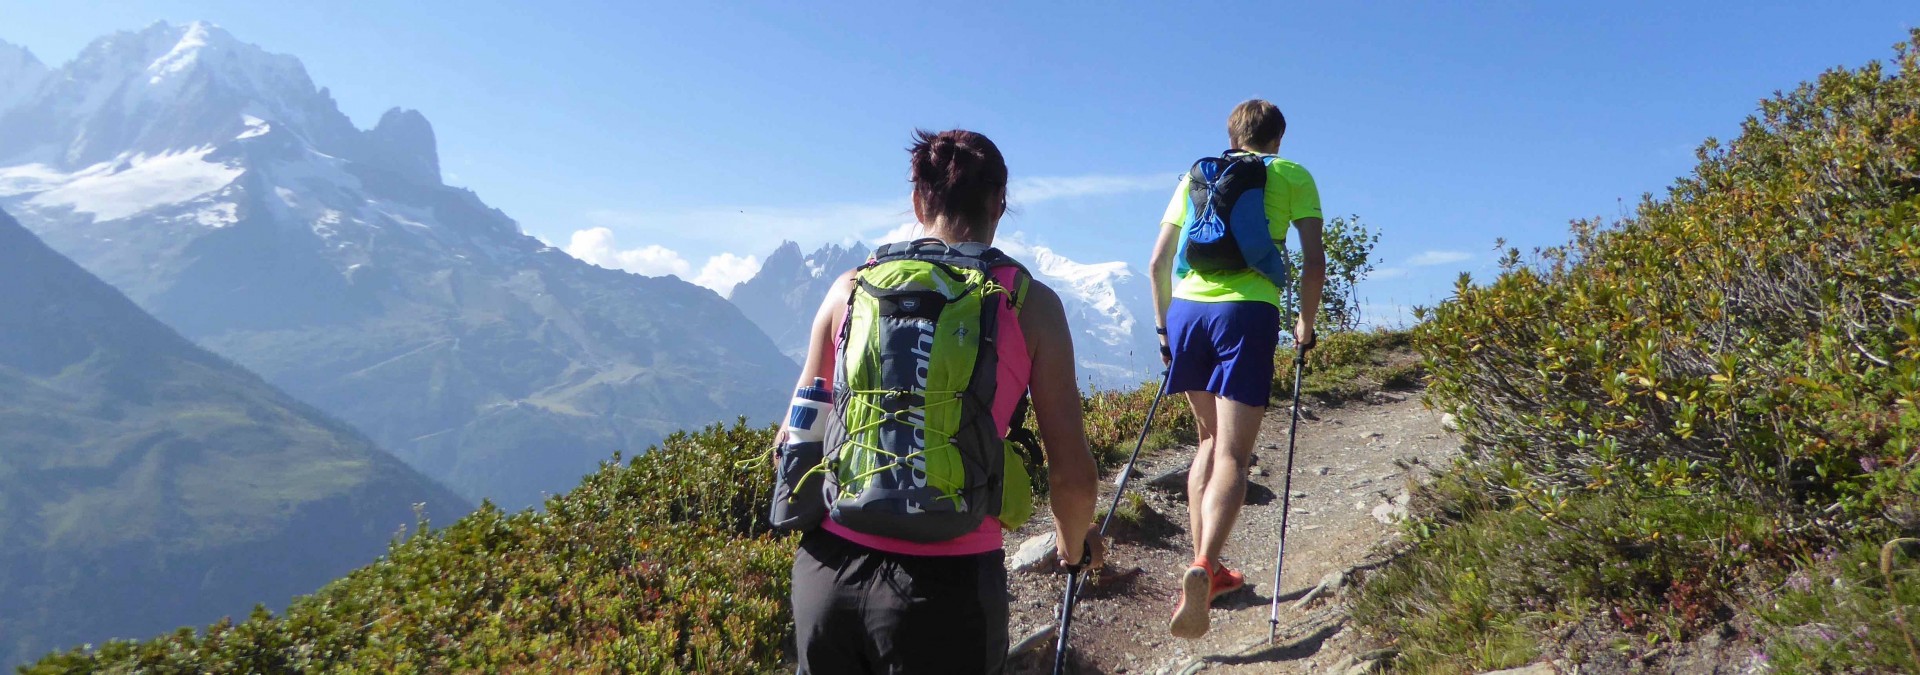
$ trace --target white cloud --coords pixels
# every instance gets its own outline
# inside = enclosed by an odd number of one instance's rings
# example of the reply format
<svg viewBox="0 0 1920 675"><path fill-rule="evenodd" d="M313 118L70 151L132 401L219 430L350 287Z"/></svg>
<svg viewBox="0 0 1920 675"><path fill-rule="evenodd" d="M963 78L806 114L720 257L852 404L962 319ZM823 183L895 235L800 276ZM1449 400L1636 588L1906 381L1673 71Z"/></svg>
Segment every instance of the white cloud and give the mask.
<svg viewBox="0 0 1920 675"><path fill-rule="evenodd" d="M885 231L913 218L909 202L904 198L885 202L828 204L809 207L714 207L675 212L654 212L635 210L600 209L587 212L584 218L593 225L625 231L649 231L667 227L673 229L674 237L682 243L702 243L716 248L746 245L757 248L769 248L783 240L808 242L841 240L849 236Z"/></svg>
<svg viewBox="0 0 1920 675"><path fill-rule="evenodd" d="M915 227L909 191L903 189L900 197L882 200L797 206L722 206L663 212L631 209L596 209L585 212L585 220L597 228L624 231L646 231L664 227L673 227L676 244L700 243L716 248L740 246L742 241L769 248L783 239L805 242L846 241L894 241L913 238L911 234L890 239ZM1148 190L1170 189L1178 176L1167 174L1149 175L1095 175L1024 178L1013 180L1009 188L1011 200L1027 206L1046 201Z"/></svg>
<svg viewBox="0 0 1920 675"><path fill-rule="evenodd" d="M734 286L749 279L758 272L762 263L756 256L750 255L742 257L727 252L709 258L700 271L693 279L693 283L713 289L725 296L730 294Z"/></svg>
<svg viewBox="0 0 1920 675"><path fill-rule="evenodd" d="M1403 267L1387 267L1383 268L1377 268L1367 275L1367 279L1374 280L1382 280L1403 278L1408 275L1408 270Z"/></svg>
<svg viewBox="0 0 1920 675"><path fill-rule="evenodd" d="M925 228L916 222L908 222L899 225L875 237L868 239L867 244L875 246L887 243L915 240L927 236Z"/></svg>
<svg viewBox="0 0 1920 675"><path fill-rule="evenodd" d="M1407 261L1407 265L1418 266L1433 266L1453 264L1471 259L1472 255L1466 252L1459 251L1429 250L1415 256Z"/></svg>
<svg viewBox="0 0 1920 675"><path fill-rule="evenodd" d="M761 261L754 255L741 256L730 253L722 253L708 258L697 274L693 274L692 264L676 251L657 244L652 244L630 249L621 249L612 230L606 226L574 231L564 251L580 260L609 269L618 269L647 276L673 275L724 294L729 293L735 284L749 279L761 267Z"/></svg>
<svg viewBox="0 0 1920 675"><path fill-rule="evenodd" d="M605 227L574 231L569 244L563 249L569 254L588 263L611 269L620 269L648 276L678 275L683 277L691 271L691 265L676 252L659 245L649 245L638 248L622 250L617 245L613 231Z"/></svg>
<svg viewBox="0 0 1920 675"><path fill-rule="evenodd" d="M1019 204L1030 204L1060 199L1157 190L1171 190L1179 177L1171 174L1152 174L1148 175L1094 175L1014 179L1009 186L1009 200Z"/></svg>

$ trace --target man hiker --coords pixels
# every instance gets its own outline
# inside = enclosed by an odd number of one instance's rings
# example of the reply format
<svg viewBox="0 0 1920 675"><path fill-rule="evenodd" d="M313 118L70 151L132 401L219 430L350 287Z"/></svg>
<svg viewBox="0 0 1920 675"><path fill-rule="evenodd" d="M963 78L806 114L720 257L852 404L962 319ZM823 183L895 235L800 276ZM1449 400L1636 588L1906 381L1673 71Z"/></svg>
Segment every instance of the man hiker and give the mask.
<svg viewBox="0 0 1920 675"><path fill-rule="evenodd" d="M1101 565L1103 546L1092 527L1098 476L1085 436L1070 329L1059 296L991 245L1006 207L1008 171L1001 153L987 137L971 131L917 132L910 152L914 210L925 238L882 246L866 264L841 276L818 309L795 403L782 433L773 519L777 526L804 531L792 569L792 599L799 673L1000 673L1009 647L1009 593L1002 534L1023 524L1034 509L1030 478L1008 430L1020 428L1030 405L1043 443L1060 561L1085 570Z"/></svg>
<svg viewBox="0 0 1920 675"><path fill-rule="evenodd" d="M1220 558L1243 502L1251 453L1270 394L1282 311L1282 292L1293 280L1285 248L1288 229L1297 232L1305 267L1297 283L1299 314L1293 330L1296 350L1311 349L1324 278L1321 207L1315 183L1305 167L1277 156L1287 122L1278 107L1256 98L1239 104L1228 117L1227 130L1232 149L1220 156L1201 159L1183 176L1163 217L1150 268L1162 354L1169 367L1167 393L1184 392L1196 418L1198 446L1188 480L1190 526L1195 548L1193 563L1182 575L1181 594L1169 627L1174 636L1191 639L1204 635L1209 627L1209 605L1214 598L1245 586L1244 576L1225 566Z"/></svg>

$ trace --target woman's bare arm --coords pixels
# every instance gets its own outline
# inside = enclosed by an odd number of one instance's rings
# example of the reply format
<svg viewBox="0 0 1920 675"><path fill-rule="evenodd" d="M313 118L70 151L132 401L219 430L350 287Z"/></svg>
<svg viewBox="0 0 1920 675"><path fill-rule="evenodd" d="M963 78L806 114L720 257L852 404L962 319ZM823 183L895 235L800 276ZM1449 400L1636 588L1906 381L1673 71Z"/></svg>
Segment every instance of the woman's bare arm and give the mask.
<svg viewBox="0 0 1920 675"><path fill-rule="evenodd" d="M1064 310L1056 293L1037 281L1032 281L1021 314L1021 324L1032 355L1032 368L1029 386L1036 423L1045 448L1050 489L1050 506L1055 517L1057 550L1064 562L1080 561L1086 542L1095 539L1091 534L1098 480L1097 469L1085 436L1081 394L1077 386L1073 345ZM1092 541L1094 564L1099 565L1104 550L1098 541Z"/></svg>

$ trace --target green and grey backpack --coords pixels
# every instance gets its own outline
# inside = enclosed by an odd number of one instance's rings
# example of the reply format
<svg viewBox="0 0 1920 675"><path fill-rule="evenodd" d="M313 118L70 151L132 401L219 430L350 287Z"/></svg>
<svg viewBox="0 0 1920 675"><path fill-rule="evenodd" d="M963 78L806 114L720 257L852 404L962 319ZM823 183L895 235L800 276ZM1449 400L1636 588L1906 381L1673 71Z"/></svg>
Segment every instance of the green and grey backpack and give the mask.
<svg viewBox="0 0 1920 675"><path fill-rule="evenodd" d="M1025 445L1008 440L1008 428L995 423L996 396L1020 396L1012 426L1018 428L1027 405L1024 387L1014 393L1000 392L996 338L1002 334L1003 307L1017 311L1030 281L1026 270L996 249L977 243L949 245L934 238L882 246L854 275L855 284L841 328L835 369L834 408L825 431L823 492L830 516L840 525L858 532L918 542L946 541L976 530L987 516L997 517L1007 530L1023 524L1032 514L1031 481L1016 447Z"/></svg>

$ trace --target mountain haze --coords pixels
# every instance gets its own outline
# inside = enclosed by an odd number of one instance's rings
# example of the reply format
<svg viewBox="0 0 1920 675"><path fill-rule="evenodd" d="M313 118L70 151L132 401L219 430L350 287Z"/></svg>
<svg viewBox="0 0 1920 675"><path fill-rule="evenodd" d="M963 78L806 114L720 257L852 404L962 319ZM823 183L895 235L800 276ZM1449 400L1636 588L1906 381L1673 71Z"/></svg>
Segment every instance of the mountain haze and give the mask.
<svg viewBox="0 0 1920 675"><path fill-rule="evenodd" d="M517 223L469 191L443 184L432 125L415 110L391 109L371 130L356 129L324 88L316 89L298 60L241 42L217 26L159 24L98 39L0 115L0 201L46 241L188 337L364 431L404 460L466 495L520 508L568 487L614 451L638 453L671 431L741 415L775 412L792 365L730 304L711 291L672 277L650 278L591 266L522 233Z"/></svg>
<svg viewBox="0 0 1920 675"><path fill-rule="evenodd" d="M0 318L0 667L8 667L47 651L112 637L134 637L247 612L258 602L277 607L378 556L395 533L414 521L417 502L444 522L470 509L460 498L376 448L356 431L275 390L260 378L186 341L106 284L48 248L0 211Z"/></svg>

